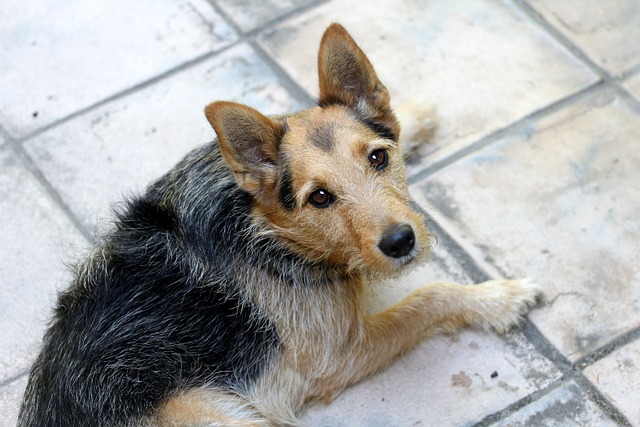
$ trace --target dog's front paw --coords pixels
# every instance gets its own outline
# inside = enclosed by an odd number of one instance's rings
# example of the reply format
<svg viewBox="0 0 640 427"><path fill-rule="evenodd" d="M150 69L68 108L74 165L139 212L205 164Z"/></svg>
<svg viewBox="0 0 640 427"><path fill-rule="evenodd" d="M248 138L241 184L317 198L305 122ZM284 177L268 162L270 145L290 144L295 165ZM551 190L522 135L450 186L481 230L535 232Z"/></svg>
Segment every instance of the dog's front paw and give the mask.
<svg viewBox="0 0 640 427"><path fill-rule="evenodd" d="M519 323L527 312L543 298L543 288L533 279L527 278L519 280L495 280L476 285L478 318L475 323L483 329L488 330L494 330L499 333L504 333Z"/></svg>

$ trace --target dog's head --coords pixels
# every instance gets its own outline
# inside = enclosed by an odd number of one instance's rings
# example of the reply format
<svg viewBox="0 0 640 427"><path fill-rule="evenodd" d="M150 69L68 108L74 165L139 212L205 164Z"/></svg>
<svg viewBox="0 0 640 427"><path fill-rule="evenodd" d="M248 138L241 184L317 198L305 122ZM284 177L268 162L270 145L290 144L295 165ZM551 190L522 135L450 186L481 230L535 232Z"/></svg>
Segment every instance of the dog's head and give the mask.
<svg viewBox="0 0 640 427"><path fill-rule="evenodd" d="M390 107L390 99L387 89L379 80L369 60L342 26L333 23L326 31L321 42L318 61L320 89L318 106L283 118L268 118L250 107L230 102L214 102L206 107L206 116L217 133L221 150L240 187L254 196L254 216L261 220L295 252L308 259L323 260L346 269L391 274L428 252L429 234L420 215L411 208L403 160L398 143L400 126Z"/></svg>

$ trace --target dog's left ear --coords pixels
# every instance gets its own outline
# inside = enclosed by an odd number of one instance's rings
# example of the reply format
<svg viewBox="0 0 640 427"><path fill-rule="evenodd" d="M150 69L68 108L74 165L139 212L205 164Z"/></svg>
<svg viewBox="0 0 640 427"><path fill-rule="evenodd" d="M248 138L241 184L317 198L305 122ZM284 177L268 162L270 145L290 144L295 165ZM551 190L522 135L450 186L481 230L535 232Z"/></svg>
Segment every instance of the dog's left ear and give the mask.
<svg viewBox="0 0 640 427"><path fill-rule="evenodd" d="M223 157L233 172L239 186L255 196L267 185L275 182L276 172L276 165L280 141L285 131L283 123L272 120L254 109L244 105L225 101L218 101L210 104L205 108L205 115L216 132Z"/></svg>
<svg viewBox="0 0 640 427"><path fill-rule="evenodd" d="M320 46L318 60L318 67L320 88L319 103L320 107L335 104L344 105L353 109L359 117L373 127L378 128L394 140L398 140L400 129L398 122L390 107L390 97L387 89L379 80L372 65L364 53L348 33L345 28L335 22L327 28L323 36Z"/></svg>

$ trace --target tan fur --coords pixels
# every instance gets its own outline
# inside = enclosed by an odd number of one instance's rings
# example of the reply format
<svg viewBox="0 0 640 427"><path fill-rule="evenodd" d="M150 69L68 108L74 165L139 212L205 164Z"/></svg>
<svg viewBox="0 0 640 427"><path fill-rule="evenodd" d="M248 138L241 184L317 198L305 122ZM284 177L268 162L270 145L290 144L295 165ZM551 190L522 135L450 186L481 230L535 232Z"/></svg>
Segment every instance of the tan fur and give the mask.
<svg viewBox="0 0 640 427"><path fill-rule="evenodd" d="M267 419L261 415L245 400L235 394L219 390L193 389L179 394L165 401L158 410L155 424L159 427L183 427L203 425L210 427L218 426L239 427L255 427L271 425Z"/></svg>
<svg viewBox="0 0 640 427"><path fill-rule="evenodd" d="M320 102L321 106L282 118L269 118L248 107L228 102L216 102L206 107L206 115L217 133L224 158L235 175L238 185L253 195L255 232L275 234L295 252L311 260L322 260L333 266L336 281L329 286L289 286L247 270L244 297L266 314L277 330L283 347L250 390L239 390L235 393L204 389L188 390L166 401L157 415L160 425L191 425L206 420L213 425L296 425L299 412L309 400L332 401L343 389L382 369L429 334L470 326L502 332L515 325L541 292L533 282L498 280L471 287L439 282L418 289L398 304L378 314L366 316L363 300L370 281L383 277L394 277L405 271L405 263L383 254L377 245L384 232L396 224L409 224L415 232L415 247L409 260L413 266L425 259L429 251L429 233L421 216L411 208L403 162L403 153L398 143L381 136L364 123L363 118L383 125L398 137L401 129L390 107L389 93L377 77L369 60L341 26L333 24L325 32L319 52ZM339 200L329 208L320 209L309 204L309 195L318 188L329 189ZM279 198L283 180L282 163L287 165L296 206L288 210ZM372 170L367 156L376 149L388 150L389 166L382 171ZM431 135L435 126L425 118L421 118L426 129L411 130L411 136Z"/></svg>

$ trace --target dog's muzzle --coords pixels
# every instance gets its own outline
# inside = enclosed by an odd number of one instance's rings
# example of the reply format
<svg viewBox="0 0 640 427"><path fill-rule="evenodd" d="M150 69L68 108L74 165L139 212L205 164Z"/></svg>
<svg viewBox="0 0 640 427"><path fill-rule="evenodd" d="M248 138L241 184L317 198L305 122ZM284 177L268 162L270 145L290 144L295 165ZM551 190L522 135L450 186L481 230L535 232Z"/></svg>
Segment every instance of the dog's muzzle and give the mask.
<svg viewBox="0 0 640 427"><path fill-rule="evenodd" d="M378 245L379 249L386 255L393 258L400 258L409 254L414 248L416 240L415 234L411 226L407 224L393 226L384 233Z"/></svg>

